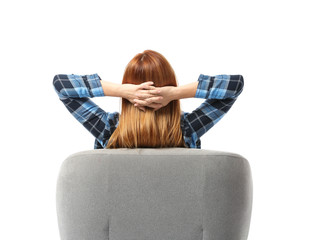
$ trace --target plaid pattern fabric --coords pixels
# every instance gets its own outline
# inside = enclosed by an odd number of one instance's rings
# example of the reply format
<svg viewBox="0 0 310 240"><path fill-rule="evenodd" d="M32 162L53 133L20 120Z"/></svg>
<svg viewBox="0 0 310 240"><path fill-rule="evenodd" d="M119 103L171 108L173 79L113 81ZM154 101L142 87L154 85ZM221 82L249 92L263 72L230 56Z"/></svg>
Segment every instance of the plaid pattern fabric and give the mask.
<svg viewBox="0 0 310 240"><path fill-rule="evenodd" d="M100 149L105 148L111 135L112 135L118 124L119 116L119 112L107 112L102 109L89 98L105 96L101 84L99 75L96 73L91 75L59 74L54 76L53 83L54 88L60 100L68 110L95 138L94 149ZM188 112L182 112L180 119L181 127L186 145L190 148L201 148L201 144L200 137L212 127L226 114L242 91L244 83L242 75L219 75L211 76L200 74L198 81L198 85L195 97L206 99L200 106L190 113Z"/></svg>
<svg viewBox="0 0 310 240"><path fill-rule="evenodd" d="M183 113L181 117L181 126L183 130L183 135L186 145L191 148L201 148L201 144L200 137L212 127L226 114L242 91L244 83L243 76L241 75L224 75L226 74L211 76L200 74L198 81L199 81L195 96L197 98L202 98L206 99L200 106L190 113Z"/></svg>

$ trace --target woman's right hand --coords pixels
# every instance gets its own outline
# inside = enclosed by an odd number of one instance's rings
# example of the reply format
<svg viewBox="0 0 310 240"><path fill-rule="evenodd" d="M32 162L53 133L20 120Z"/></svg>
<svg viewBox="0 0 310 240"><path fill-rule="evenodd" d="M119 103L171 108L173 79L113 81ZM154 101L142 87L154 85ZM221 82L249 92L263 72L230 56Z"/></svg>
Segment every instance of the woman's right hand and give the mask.
<svg viewBox="0 0 310 240"><path fill-rule="evenodd" d="M141 109L143 107L150 107L154 109L155 111L165 106L171 101L175 99L175 91L176 87L172 86L166 86L162 87L157 87L153 90L156 91L155 95L151 96L146 96L145 94L146 97L142 99L137 99L139 98L134 99L135 105L135 106L140 108Z"/></svg>
<svg viewBox="0 0 310 240"><path fill-rule="evenodd" d="M121 94L123 98L125 98L141 110L145 112L145 106L147 106L156 109L162 106L158 103L155 101L159 101L163 98L159 95L160 91L160 90L151 85L155 84L154 83L149 81L150 82L145 82L138 85L134 84L122 84L121 87ZM137 100L146 103L146 99L148 104L143 105L141 104L137 105Z"/></svg>

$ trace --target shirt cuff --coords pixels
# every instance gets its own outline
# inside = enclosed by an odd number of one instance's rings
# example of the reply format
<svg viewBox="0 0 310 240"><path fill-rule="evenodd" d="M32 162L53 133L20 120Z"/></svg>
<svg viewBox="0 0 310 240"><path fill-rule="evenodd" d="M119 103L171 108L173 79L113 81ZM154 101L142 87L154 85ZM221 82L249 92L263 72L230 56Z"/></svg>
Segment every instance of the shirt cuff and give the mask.
<svg viewBox="0 0 310 240"><path fill-rule="evenodd" d="M195 98L202 98L206 99L207 98L209 93L209 89L211 88L213 80L211 77L212 76L200 74L199 78L198 79L199 82L197 88L195 96Z"/></svg>
<svg viewBox="0 0 310 240"><path fill-rule="evenodd" d="M93 96L96 97L105 96L101 83L101 79L99 75L96 72L95 74L87 75L88 83L89 81L90 90Z"/></svg>

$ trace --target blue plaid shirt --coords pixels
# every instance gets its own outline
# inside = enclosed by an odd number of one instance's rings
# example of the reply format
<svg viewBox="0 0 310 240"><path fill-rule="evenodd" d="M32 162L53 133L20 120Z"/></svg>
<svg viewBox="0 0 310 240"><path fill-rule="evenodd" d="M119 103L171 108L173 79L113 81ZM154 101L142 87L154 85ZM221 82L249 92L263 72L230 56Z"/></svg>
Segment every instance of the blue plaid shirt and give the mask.
<svg viewBox="0 0 310 240"><path fill-rule="evenodd" d="M105 96L100 80L102 80L97 73L89 75L61 74L55 75L53 82L54 88L60 100L74 117L95 137L94 149L98 149L105 148L110 137L118 125L119 119L119 112L107 112L94 103L90 98L97 97L101 97ZM199 81L195 96L197 98L203 98L206 100L197 108L191 112L182 112L180 119L181 128L186 146L190 148L201 148L201 144L200 137L212 127L226 114L242 91L244 83L242 75L219 75L211 76L200 74L198 81Z"/></svg>

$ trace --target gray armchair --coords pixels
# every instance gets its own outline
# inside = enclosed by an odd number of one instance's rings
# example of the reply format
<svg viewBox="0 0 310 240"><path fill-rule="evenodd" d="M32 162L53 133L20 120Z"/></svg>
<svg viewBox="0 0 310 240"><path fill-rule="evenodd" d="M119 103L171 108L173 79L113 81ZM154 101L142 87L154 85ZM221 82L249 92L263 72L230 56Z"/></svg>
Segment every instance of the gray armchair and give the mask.
<svg viewBox="0 0 310 240"><path fill-rule="evenodd" d="M73 154L66 158L61 167L57 182L56 195L56 201L59 231L62 240L197 240L245 240L248 236L251 216L253 191L251 170L248 161L238 154L198 149L176 148L167 148L157 149L141 148L139 149L100 149L84 151Z"/></svg>

